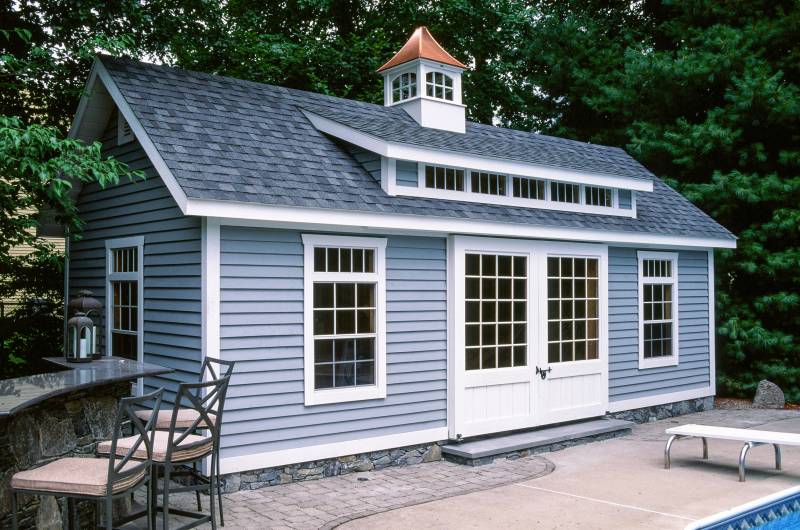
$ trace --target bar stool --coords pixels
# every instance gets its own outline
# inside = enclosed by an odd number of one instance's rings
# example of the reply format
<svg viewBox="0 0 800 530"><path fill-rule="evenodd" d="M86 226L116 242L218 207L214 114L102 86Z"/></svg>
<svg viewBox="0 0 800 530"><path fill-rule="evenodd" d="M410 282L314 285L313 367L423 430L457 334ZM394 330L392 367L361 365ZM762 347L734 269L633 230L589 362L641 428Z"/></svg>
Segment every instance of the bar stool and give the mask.
<svg viewBox="0 0 800 530"><path fill-rule="evenodd" d="M199 382L232 376L236 362L206 356L203 361L200 373ZM177 429L190 429L197 418L197 412L190 408L179 408L175 424ZM219 444L217 443L214 448L215 454L216 469L210 470L215 476L217 487L217 496L219 508L220 524L224 527L224 519L223 504L221 492L219 461ZM156 429L163 430L170 429L173 414L173 410L165 407L157 413ZM215 411L209 414L209 418L221 426L226 392L221 397ZM152 410L145 409L136 412L142 420L148 420L153 414ZM202 510L199 490L196 495L198 511ZM198 424L199 429L206 428L205 424L202 422Z"/></svg>
<svg viewBox="0 0 800 530"><path fill-rule="evenodd" d="M148 504L154 508L149 511L150 524L156 526L156 510L163 513L163 529L168 529L170 513L192 518L193 522L180 527L184 529L192 528L208 522L214 530L216 526L214 495L217 489L214 472L210 473L208 480L195 470L194 465L211 456L211 470L216 469L219 440L220 423L210 416L216 413L218 418L220 400L224 400L230 376L204 382L179 384L168 430L157 430L153 437L150 498ZM180 509L169 509L169 494L192 491L198 494L203 490L209 491L210 510L208 515ZM186 408L196 419L184 429L178 427L179 411ZM195 484L174 487L170 484L173 477L191 475L195 480ZM138 436L119 439L116 450L117 454L136 444ZM98 453L108 454L112 452L111 443L105 442L98 446ZM158 490L158 470L163 473L163 488ZM164 495L162 505L158 506L157 497L160 492ZM191 434L202 430L207 431L208 435ZM158 418L157 410L150 418Z"/></svg>
<svg viewBox="0 0 800 530"><path fill-rule="evenodd" d="M105 527L109 530L113 528L112 504L114 499L128 494L146 482L149 490L153 488L151 468L155 430L152 421L142 421L135 413L135 408L141 406L146 402L154 402L153 410L159 410L163 389L159 389L146 395L121 399L116 415L112 439L108 442L109 454L116 454L118 458L79 458L71 457L59 459L38 468L16 473L11 479L12 499L12 526L14 530L18 528L17 513L17 493L40 495L62 496L68 498L68 527L80 528L75 507L75 499L94 500L97 504L94 526L100 528L100 507L104 505ZM120 444L123 425L131 425L137 442L124 449ZM148 494L147 511L149 524L153 507ZM133 519L127 516L124 522Z"/></svg>

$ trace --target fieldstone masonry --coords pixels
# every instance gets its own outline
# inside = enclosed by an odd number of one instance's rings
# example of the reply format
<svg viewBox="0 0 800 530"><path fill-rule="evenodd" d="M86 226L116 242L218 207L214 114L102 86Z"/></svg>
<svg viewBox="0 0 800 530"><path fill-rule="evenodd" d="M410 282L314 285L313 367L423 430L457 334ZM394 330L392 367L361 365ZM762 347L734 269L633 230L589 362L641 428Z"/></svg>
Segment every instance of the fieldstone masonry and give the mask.
<svg viewBox="0 0 800 530"><path fill-rule="evenodd" d="M119 399L130 394L130 383L124 382L97 387L52 399L8 417L0 419L0 528L11 528L11 495L10 488L11 477L18 471L37 467L64 456L94 456L96 443L110 438ZM35 528L45 530L62 528L63 499L22 495L18 497L20 528ZM78 504L81 522L88 524L94 517L94 503L82 502Z"/></svg>
<svg viewBox="0 0 800 530"><path fill-rule="evenodd" d="M713 396L681 401L672 403L618 412L608 414L607 417L625 420L640 424L692 413L712 410L714 407L714 400Z"/></svg>
<svg viewBox="0 0 800 530"><path fill-rule="evenodd" d="M348 474L383 469L388 467L437 461L442 459L441 449L438 443L432 443L393 449L307 462L226 475L222 477L225 492L230 493L241 490L253 490L269 486L298 482Z"/></svg>
<svg viewBox="0 0 800 530"><path fill-rule="evenodd" d="M783 392L779 386L767 380L761 380L758 385L753 402L753 406L756 408L781 409L785 408L785 397Z"/></svg>

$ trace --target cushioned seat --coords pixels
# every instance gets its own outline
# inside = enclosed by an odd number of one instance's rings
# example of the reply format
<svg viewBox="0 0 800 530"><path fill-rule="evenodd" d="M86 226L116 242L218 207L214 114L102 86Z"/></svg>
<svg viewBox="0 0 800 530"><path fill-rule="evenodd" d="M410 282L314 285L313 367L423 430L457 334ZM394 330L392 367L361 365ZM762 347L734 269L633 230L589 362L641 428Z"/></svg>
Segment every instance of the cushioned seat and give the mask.
<svg viewBox="0 0 800 530"><path fill-rule="evenodd" d="M199 412L194 409L188 408L179 408L177 413L176 424L176 429L187 429L192 427L194 423L200 416ZM155 429L169 429L172 416L174 410L168 409L159 411L156 420ZM136 416L144 421L148 421L152 414L152 410L142 410L136 412ZM212 413L208 413L212 423L216 423L216 415ZM197 428L203 428L207 426L204 420L198 423Z"/></svg>
<svg viewBox="0 0 800 530"><path fill-rule="evenodd" d="M109 465L109 458L78 458L73 457L60 459L34 469L19 472L13 475L11 482L12 488L65 494L73 494L93 496L104 496L107 492ZM141 471L119 481L113 485L113 493L126 490L144 478L146 470L143 466ZM135 461L131 460L125 464L120 472L142 465L142 461Z"/></svg>
<svg viewBox="0 0 800 530"><path fill-rule="evenodd" d="M212 449L213 441L212 437L204 437L190 434L185 437L172 452L171 462L178 462L192 461L209 453ZM165 431L155 431L152 459L155 462L165 462L169 438L169 433ZM124 438L120 438L117 443L117 455L126 455L138 440L140 436L131 436ZM111 441L100 442L97 451L102 454L108 454L111 449ZM146 459L146 454L145 444L141 443L134 453L134 458ZM179 438L181 434L176 434L175 439ZM199 445L186 447L196 443Z"/></svg>

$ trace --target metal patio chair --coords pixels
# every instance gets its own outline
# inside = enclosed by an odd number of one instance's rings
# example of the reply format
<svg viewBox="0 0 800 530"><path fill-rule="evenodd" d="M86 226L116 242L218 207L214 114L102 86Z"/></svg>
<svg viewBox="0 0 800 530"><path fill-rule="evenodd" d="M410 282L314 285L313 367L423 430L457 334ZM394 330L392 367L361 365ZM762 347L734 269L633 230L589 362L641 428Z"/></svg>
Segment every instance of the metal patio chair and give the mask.
<svg viewBox="0 0 800 530"><path fill-rule="evenodd" d="M154 487L151 477L151 466L155 431L153 427L153 421L142 421L135 413L135 409L147 402L154 402L153 410L158 410L162 398L163 388L146 395L122 398L117 411L112 439L107 442L111 454L116 454L117 458L104 457L92 458L67 457L56 460L38 468L16 473L12 478L12 526L14 530L18 528L17 513L17 494L22 493L34 495L66 496L68 505L68 528L80 528L75 507L75 499L96 501L95 527L100 528L100 507L104 506L105 528L113 529L113 500L131 493L142 484L147 483L149 489ZM135 434L136 442L123 449L120 444L123 425L129 425ZM148 494L147 512L149 522L153 507ZM137 518L127 515L122 523Z"/></svg>
<svg viewBox="0 0 800 530"><path fill-rule="evenodd" d="M203 361L200 373L199 382L232 376L236 362L206 356ZM197 412L190 408L179 408L175 425L179 429L189 429L197 418ZM215 474L217 489L217 496L219 508L220 525L224 527L224 517L219 465L219 443L215 447L215 456L216 468L210 471ZM172 418L173 410L166 407L157 412L156 429L163 430L169 430ZM223 394L217 404L216 410L209 414L211 420L218 423L221 429L223 412L225 401L225 394ZM137 415L144 420L149 419L153 414L153 410L138 410ZM199 490L196 495L198 511L202 510ZM196 426L200 429L205 428L205 424L201 422Z"/></svg>
<svg viewBox="0 0 800 530"><path fill-rule="evenodd" d="M204 382L179 384L168 429L155 431L153 439L150 498L148 503L152 508L149 513L150 523L155 527L157 510L163 513L163 529L168 529L170 513L191 518L195 521L180 527L185 530L209 522L212 529L216 528L215 505L214 494L218 494L216 480L217 459L219 443L219 407L224 398L231 377L228 376ZM204 490L208 491L210 508L208 514L179 509L171 509L169 503L170 493L193 492L197 495ZM211 472L207 478L197 471L196 465L208 457L211 457ZM190 411L195 419L184 427L179 427L180 410ZM119 439L117 454L134 444L137 436ZM171 479L188 475L194 479L191 485L173 485ZM98 446L99 453L111 453L111 447L107 442ZM159 490L158 483L159 470L163 478L163 487ZM162 504L158 506L157 497L162 494ZM152 414L150 418L157 418L159 414ZM200 431L206 434L193 434Z"/></svg>

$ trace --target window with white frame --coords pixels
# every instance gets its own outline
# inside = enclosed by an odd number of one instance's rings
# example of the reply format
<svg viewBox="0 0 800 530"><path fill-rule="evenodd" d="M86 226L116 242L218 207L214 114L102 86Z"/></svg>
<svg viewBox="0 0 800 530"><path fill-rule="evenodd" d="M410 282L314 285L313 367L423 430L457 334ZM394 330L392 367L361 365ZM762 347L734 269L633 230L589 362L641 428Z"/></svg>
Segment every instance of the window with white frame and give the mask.
<svg viewBox="0 0 800 530"><path fill-rule="evenodd" d="M305 250L306 405L385 397L385 239L333 236L303 235Z"/></svg>
<svg viewBox="0 0 800 530"><path fill-rule="evenodd" d="M528 256L482 253L466 253L465 261L465 369L469 371L523 366L527 364L526 354L527 340Z"/></svg>
<svg viewBox="0 0 800 530"><path fill-rule="evenodd" d="M609 188L593 186L584 186L585 200L586 205L606 207L612 207L613 203L613 191Z"/></svg>
<svg viewBox="0 0 800 530"><path fill-rule="evenodd" d="M520 198L540 200L544 200L546 191L545 184L545 180L519 177L513 177L513 197Z"/></svg>
<svg viewBox="0 0 800 530"><path fill-rule="evenodd" d="M547 258L548 358L549 363L592 360L599 358L599 278L598 274L599 260L594 258L552 256Z"/></svg>
<svg viewBox="0 0 800 530"><path fill-rule="evenodd" d="M397 102L416 97L417 95L417 88L416 73L412 72L408 72L399 75L392 80L392 101Z"/></svg>
<svg viewBox="0 0 800 530"><path fill-rule="evenodd" d="M142 360L141 326L142 322L142 258L143 239L139 237L109 240L106 245L107 251L107 287L108 291L107 316L107 354L138 361Z"/></svg>
<svg viewBox="0 0 800 530"><path fill-rule="evenodd" d="M678 363L678 310L677 253L649 252L638 252L639 276L639 302L640 320L639 324L640 346L639 365L643 368L674 365Z"/></svg>
<svg viewBox="0 0 800 530"><path fill-rule="evenodd" d="M427 96L448 101L453 101L453 78L441 72L428 72L426 75L426 92Z"/></svg>
<svg viewBox="0 0 800 530"><path fill-rule="evenodd" d="M561 182L551 182L551 187L550 194L551 200L558 202L573 203L577 204L580 203L580 185Z"/></svg>
<svg viewBox="0 0 800 530"><path fill-rule="evenodd" d="M425 187L436 189L454 191L464 191L464 170L446 167L425 165Z"/></svg>
<svg viewBox="0 0 800 530"><path fill-rule="evenodd" d="M470 171L471 188L474 193L479 193L493 195L506 196L506 175L483 172Z"/></svg>

